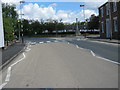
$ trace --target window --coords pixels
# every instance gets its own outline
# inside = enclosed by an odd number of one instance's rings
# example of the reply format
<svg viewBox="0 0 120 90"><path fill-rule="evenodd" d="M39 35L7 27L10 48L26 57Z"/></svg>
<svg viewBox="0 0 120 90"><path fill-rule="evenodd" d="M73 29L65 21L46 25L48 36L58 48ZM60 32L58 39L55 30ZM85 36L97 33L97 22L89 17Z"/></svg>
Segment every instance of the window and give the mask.
<svg viewBox="0 0 120 90"><path fill-rule="evenodd" d="M118 22L117 17L114 17L113 20L114 28L114 32L117 32L118 30Z"/></svg>
<svg viewBox="0 0 120 90"><path fill-rule="evenodd" d="M101 10L101 17L103 17L103 12L104 14L103 7L99 10Z"/></svg>
<svg viewBox="0 0 120 90"><path fill-rule="evenodd" d="M114 2L113 3L113 12L117 11L117 1L116 1Z"/></svg>
<svg viewBox="0 0 120 90"><path fill-rule="evenodd" d="M103 34L104 32L104 24L105 23L101 22L101 28Z"/></svg>
<svg viewBox="0 0 120 90"><path fill-rule="evenodd" d="M109 15L109 4L106 4L106 15Z"/></svg>

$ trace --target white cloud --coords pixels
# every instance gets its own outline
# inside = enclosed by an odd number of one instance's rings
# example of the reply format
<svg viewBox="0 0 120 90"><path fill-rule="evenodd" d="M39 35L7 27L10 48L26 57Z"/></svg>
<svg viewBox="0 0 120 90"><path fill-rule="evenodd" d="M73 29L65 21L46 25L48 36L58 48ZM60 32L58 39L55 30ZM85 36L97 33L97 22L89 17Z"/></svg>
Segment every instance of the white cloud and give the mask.
<svg viewBox="0 0 120 90"><path fill-rule="evenodd" d="M79 20L79 21L83 21L84 20L83 13L83 9L81 12L68 10L60 10L56 11L56 9L54 9L55 2L53 6L53 4L48 6L49 7L43 7L39 6L36 2L36 4L30 3L26 5L24 5L22 10L24 14L23 18L28 19L36 19L34 20L38 19L36 20L45 19L43 20L50 19L58 19L58 20L62 19L63 22L75 22L76 18L80 19ZM87 9L86 8L85 13L86 18L89 18L91 14L96 14L96 15L98 14L94 11L96 10L91 10Z"/></svg>
<svg viewBox="0 0 120 90"><path fill-rule="evenodd" d="M49 5L50 7L54 7L58 5L55 3Z"/></svg>
<svg viewBox="0 0 120 90"><path fill-rule="evenodd" d="M108 1L106 0L102 0L99 2L85 2L85 7L86 9L90 9L95 10L99 8L97 7L99 7L106 2Z"/></svg>
<svg viewBox="0 0 120 90"><path fill-rule="evenodd" d="M22 12L24 13L24 14L23 18L28 19L36 19L34 20L38 19L36 20L44 19L44 20L52 18L50 19L58 19L58 20L62 19L63 22L75 22L76 18L80 19L79 20L79 21L83 21L84 19L83 14L83 10L79 12L80 11L74 11L68 10L70 11L64 10L60 10L56 11L55 7L58 5L55 3L50 4L48 7L46 7L43 5L39 6L37 3L33 4L34 3L30 3L28 4L23 6ZM95 1L94 3L86 2L85 5L85 17L88 18L89 18L91 14L95 14L97 15L98 13L96 9L97 9L97 7L103 2L96 3ZM1 0L6 3L6 2L9 3L13 3L19 5L19 1L21 0ZM18 13L20 13L20 10L18 10ZM26 1L28 0L24 0Z"/></svg>
<svg viewBox="0 0 120 90"><path fill-rule="evenodd" d="M14 4L18 5L20 1L21 0L0 0L4 3Z"/></svg>

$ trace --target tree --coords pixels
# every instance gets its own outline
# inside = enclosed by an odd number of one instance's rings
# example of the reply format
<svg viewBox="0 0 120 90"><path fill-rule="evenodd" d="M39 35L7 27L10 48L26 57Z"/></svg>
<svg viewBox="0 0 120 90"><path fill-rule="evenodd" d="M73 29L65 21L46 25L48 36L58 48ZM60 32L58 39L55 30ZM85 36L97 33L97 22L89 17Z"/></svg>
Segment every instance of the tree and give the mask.
<svg viewBox="0 0 120 90"><path fill-rule="evenodd" d="M88 26L88 29L93 29L91 30L95 29L98 29L99 27L99 16L95 16L94 14L92 15L91 15L90 19L87 26Z"/></svg>
<svg viewBox="0 0 120 90"><path fill-rule="evenodd" d="M3 13L2 11L3 17L3 26L4 30L5 34L4 32L5 36L5 41L12 41L14 38L14 31L17 27L16 28L17 24L17 21L18 15L16 11L15 10L16 6L15 8L15 5L3 4L2 5L2 9Z"/></svg>

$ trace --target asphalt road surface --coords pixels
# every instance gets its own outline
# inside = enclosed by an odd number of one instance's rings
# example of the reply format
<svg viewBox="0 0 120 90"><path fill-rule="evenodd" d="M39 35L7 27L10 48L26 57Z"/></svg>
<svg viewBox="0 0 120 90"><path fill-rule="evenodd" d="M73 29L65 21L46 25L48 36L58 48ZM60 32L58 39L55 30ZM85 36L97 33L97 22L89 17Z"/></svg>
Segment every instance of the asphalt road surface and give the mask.
<svg viewBox="0 0 120 90"><path fill-rule="evenodd" d="M120 63L119 59L118 50L119 50L118 45L114 45L110 43L107 44L93 41L91 40L86 40L82 39L84 40L80 39L82 40L78 39L79 40L75 39L70 39L72 40L66 40L71 43L79 46L79 47L92 50L95 54L101 57L108 59L112 61L119 62Z"/></svg>
<svg viewBox="0 0 120 90"><path fill-rule="evenodd" d="M48 42L50 43L45 43L33 45L29 48L32 50L25 52L24 53L24 59L20 62L16 64L16 65L12 67L11 73L8 81L4 88L118 88L118 65L101 59L94 57L89 51L82 49L76 47L75 45L66 43L64 42ZM14 62L10 63L13 64L23 58L23 54L20 55L20 56L16 58ZM4 83L7 72L7 67L3 72L3 83Z"/></svg>

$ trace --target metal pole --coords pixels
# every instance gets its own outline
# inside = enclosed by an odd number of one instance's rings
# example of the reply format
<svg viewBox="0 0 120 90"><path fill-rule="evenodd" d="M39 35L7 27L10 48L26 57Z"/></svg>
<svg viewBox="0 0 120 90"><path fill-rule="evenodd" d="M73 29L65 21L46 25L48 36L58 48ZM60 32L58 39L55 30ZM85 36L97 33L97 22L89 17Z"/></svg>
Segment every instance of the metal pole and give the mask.
<svg viewBox="0 0 120 90"><path fill-rule="evenodd" d="M77 36L79 32L78 31L78 18L76 18L76 36Z"/></svg>
<svg viewBox="0 0 120 90"><path fill-rule="evenodd" d="M23 16L22 11L22 5L21 7L22 3L25 3L25 1L20 1L20 11L21 19L20 28L22 32L22 43L24 43L23 32L22 19L22 14Z"/></svg>
<svg viewBox="0 0 120 90"><path fill-rule="evenodd" d="M20 29L21 31L20 26L20 21L18 21L19 25L19 42L20 40Z"/></svg>
<svg viewBox="0 0 120 90"><path fill-rule="evenodd" d="M19 19L18 23L19 21L19 41L21 41L21 20ZM21 1L20 3L20 12L19 17L20 19L21 11Z"/></svg>
<svg viewBox="0 0 120 90"><path fill-rule="evenodd" d="M85 9L83 5L83 11L84 21L85 19Z"/></svg>

